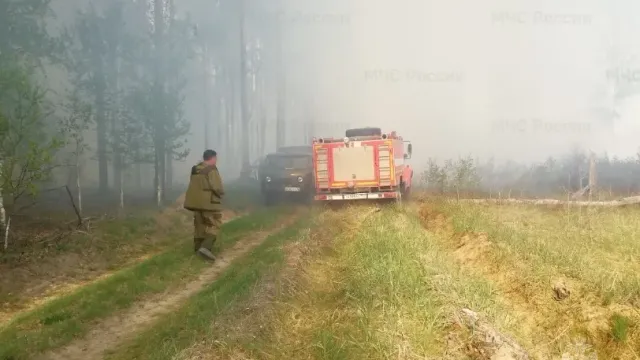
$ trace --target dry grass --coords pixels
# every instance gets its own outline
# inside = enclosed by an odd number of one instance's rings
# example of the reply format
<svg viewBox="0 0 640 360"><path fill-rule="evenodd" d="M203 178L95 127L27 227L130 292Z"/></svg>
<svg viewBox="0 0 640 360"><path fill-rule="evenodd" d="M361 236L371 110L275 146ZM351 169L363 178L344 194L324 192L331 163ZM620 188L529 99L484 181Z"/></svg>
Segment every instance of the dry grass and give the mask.
<svg viewBox="0 0 640 360"><path fill-rule="evenodd" d="M404 208L386 208L381 211L369 206L359 206L335 211L325 211L317 219L312 231L303 239L286 247L287 267L276 276L261 283L248 303L244 303L213 324L214 336L183 353L181 359L452 359L464 358L468 355L479 359L476 339L455 322L454 315L463 307L472 308L503 330L517 328L503 314L490 286L481 278L468 276L432 235L425 232L417 218L407 214Z"/></svg>
<svg viewBox="0 0 640 360"><path fill-rule="evenodd" d="M639 227L635 209L575 210L504 206L434 203L378 208L366 205L323 211L314 219L314 225L294 242L283 243L284 266L263 274L247 298L230 306L209 323L206 337L180 352L179 359L496 359L496 348L481 335L467 330L456 316L462 308L473 309L490 326L513 337L535 359L594 359L595 353L602 359L637 359L639 314L633 304L637 294L637 244L633 240Z"/></svg>
<svg viewBox="0 0 640 360"><path fill-rule="evenodd" d="M430 220L431 227L451 232L449 244L461 263L487 278L495 285L499 293L522 324L523 331L538 343L546 344L540 353L555 356L567 352L582 337L605 359L637 359L640 347L640 315L638 308L640 297L640 211L633 208L603 209L552 208L441 203L423 208L423 215ZM558 299L558 292L565 294Z"/></svg>

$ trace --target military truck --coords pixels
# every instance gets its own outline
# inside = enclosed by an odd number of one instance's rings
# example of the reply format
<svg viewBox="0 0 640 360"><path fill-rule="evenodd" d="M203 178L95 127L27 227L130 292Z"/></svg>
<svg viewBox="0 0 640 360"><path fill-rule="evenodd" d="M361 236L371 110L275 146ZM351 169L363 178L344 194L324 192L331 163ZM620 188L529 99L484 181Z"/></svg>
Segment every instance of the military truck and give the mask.
<svg viewBox="0 0 640 360"><path fill-rule="evenodd" d="M304 203L311 202L315 191L313 172L312 153L288 152L275 152L267 155L260 167L259 174L262 192L266 205L273 205L282 200L292 200Z"/></svg>

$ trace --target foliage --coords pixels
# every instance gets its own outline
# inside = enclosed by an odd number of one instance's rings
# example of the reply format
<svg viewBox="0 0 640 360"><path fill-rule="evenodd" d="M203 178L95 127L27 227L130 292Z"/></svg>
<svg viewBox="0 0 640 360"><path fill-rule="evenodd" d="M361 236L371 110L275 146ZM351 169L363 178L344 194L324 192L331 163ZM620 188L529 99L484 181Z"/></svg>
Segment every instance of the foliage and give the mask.
<svg viewBox="0 0 640 360"><path fill-rule="evenodd" d="M68 114L62 119L61 128L67 144L72 146L72 153L77 161L85 152L91 148L84 138L84 134L89 130L92 119L92 108L90 104L80 98L76 90L68 96L67 102L64 106Z"/></svg>
<svg viewBox="0 0 640 360"><path fill-rule="evenodd" d="M38 190L38 182L47 179L54 165L54 153L64 145L60 138L47 136L47 120L52 119L52 109L45 96L47 92L30 78L30 68L15 62L5 60L0 62L0 154L2 158L2 169L1 184L5 202L13 202L25 194L35 195Z"/></svg>
<svg viewBox="0 0 640 360"><path fill-rule="evenodd" d="M454 190L459 195L461 191L476 190L480 184L480 179L474 159L469 156L465 158L460 158L455 161L447 159L441 167L435 159L429 159L428 164L428 169L422 173L423 181L428 188L437 190L438 192L443 193Z"/></svg>
<svg viewBox="0 0 640 360"><path fill-rule="evenodd" d="M44 57L55 58L59 53L61 43L50 37L46 30L45 19L51 15L50 4L51 0L5 0L0 2L0 45L0 55L4 56L9 55L31 55L34 59Z"/></svg>
<svg viewBox="0 0 640 360"><path fill-rule="evenodd" d="M190 24L186 21L170 21L163 36L164 44L161 65L155 52L149 9L140 2L111 1L102 10L91 4L77 14L75 24L67 29L65 37L69 49L66 64L76 87L87 94L93 101L98 123L98 132L105 140L104 149L96 149L110 155L114 165L123 169L132 164L153 163L155 154L167 152L176 160L183 160L189 152L185 147L185 137L189 131L189 125L183 115L183 90L185 83L182 71L192 54L189 42L184 40L190 30ZM154 71L158 65L164 78L158 80ZM160 81L160 90L156 85Z"/></svg>
<svg viewBox="0 0 640 360"><path fill-rule="evenodd" d="M422 175L422 184L428 189L442 193L451 192L501 192L505 193L513 191L522 196L548 196L577 191L588 185L588 175L590 157L587 153L577 150L569 154L558 158L550 157L541 163L523 164L510 161L497 166L492 158L483 164L469 157L455 160L447 160L440 164L434 159L429 159L425 170ZM597 186L601 193L612 195L628 195L640 192L640 151L636 156L623 159L608 156L606 153L596 157L596 176Z"/></svg>

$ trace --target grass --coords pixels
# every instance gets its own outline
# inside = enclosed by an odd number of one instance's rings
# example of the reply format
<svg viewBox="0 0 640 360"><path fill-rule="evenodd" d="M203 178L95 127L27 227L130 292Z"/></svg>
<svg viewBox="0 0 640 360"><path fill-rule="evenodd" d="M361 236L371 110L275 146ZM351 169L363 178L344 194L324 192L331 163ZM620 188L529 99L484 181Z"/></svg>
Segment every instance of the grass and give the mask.
<svg viewBox="0 0 640 360"><path fill-rule="evenodd" d="M211 324L218 315L249 296L259 281L269 274L276 272L283 266L285 257L282 248L284 244L296 239L300 233L309 223L308 218L304 218L292 226L270 236L247 256L236 260L223 274L218 280L192 298L180 309L160 321L148 330L140 334L130 342L125 344L107 356L108 359L172 359L182 351L196 342L207 338L211 330Z"/></svg>
<svg viewBox="0 0 640 360"><path fill-rule="evenodd" d="M146 296L159 293L171 287L195 277L207 264L194 257L192 244L180 239L181 245L120 271L105 279L81 288L75 292L50 302L43 306L17 318L0 330L0 359L25 359L37 353L65 345L75 338L86 334L92 323L105 317L119 310L127 308ZM223 225L221 241L218 245L222 250L232 245L248 233L274 224L281 218L282 212L270 210L258 212L232 221Z"/></svg>
<svg viewBox="0 0 640 360"><path fill-rule="evenodd" d="M162 223L158 221L156 214L147 211L133 214L124 218L116 218L100 220L92 224L90 231L73 232L54 241L36 241L30 246L25 248L13 247L9 253L0 254L0 271L3 275L0 279L0 303L2 307L0 314L0 324L4 323L13 314L31 308L47 298L58 296L100 276L138 261L142 258L159 252L175 245L175 239L190 236L188 227L184 224L184 215L177 213L166 216L162 215Z"/></svg>
<svg viewBox="0 0 640 360"><path fill-rule="evenodd" d="M554 351L560 353L579 337L586 337L602 358L631 358L638 357L631 349L640 347L640 331L629 324L640 319L637 307L640 303L640 213L637 208L589 209L583 208L551 208L527 205L497 205L458 203L439 203L436 207L449 217L453 232L460 238L471 234L485 234L490 247L484 252L481 260L470 265L482 273L490 273L491 280L496 283L504 297L517 306L527 308L527 316L540 328L545 329L532 335L545 341L554 337ZM552 287L562 281L572 293L567 299L559 302L553 299ZM558 331L564 335L556 338Z"/></svg>
<svg viewBox="0 0 640 360"><path fill-rule="evenodd" d="M613 302L622 303L640 302L640 211L634 208L620 209L557 209L553 210L531 206L507 206L457 205L453 204L444 207L445 212L451 215L454 227L457 232L473 231L487 233L490 239L499 245L496 249L501 261L525 264L531 278L541 286L547 287L549 282L560 276L565 276L576 279L589 290L599 294L605 304Z"/></svg>
<svg viewBox="0 0 640 360"><path fill-rule="evenodd" d="M629 329L631 325L631 320L628 318L619 314L614 314L611 318L611 334L614 340L620 342L624 342L627 340Z"/></svg>
<svg viewBox="0 0 640 360"><path fill-rule="evenodd" d="M68 252L88 252L88 250L106 255L113 253L118 249L130 245L131 238L144 236L153 233L156 223L152 212L146 211L122 218L112 218L99 221L92 225L91 232L74 232L62 237L64 231L43 231L39 233L36 227L33 236L40 241L28 245L28 249L18 246L9 248L9 252L0 252L0 264L15 266L27 262L35 262L42 259ZM48 241L44 238L40 238L41 234L53 238L56 234L60 239ZM99 237L99 241L95 240Z"/></svg>
<svg viewBox="0 0 640 360"><path fill-rule="evenodd" d="M252 317L253 323L241 328L223 329L222 333L244 334L234 341L224 338L208 344L202 353L229 354L248 354L245 358L282 359L373 359L441 357L447 351L453 359L464 358L463 349L452 348L444 340L451 332L464 337L465 331L455 327L452 316L462 308L468 307L483 314L503 328L511 325L501 316L500 306L493 296L491 287L483 279L467 275L443 248L424 231L418 219L409 215L401 208L389 208L370 215L369 208L356 207L351 209L322 213L312 235L323 248L317 251L304 251L301 268L285 281L288 285L280 289L271 303L274 310L262 309L274 314L262 320L258 317ZM459 342L460 347L465 346L464 339ZM174 337L166 333L165 340Z"/></svg>

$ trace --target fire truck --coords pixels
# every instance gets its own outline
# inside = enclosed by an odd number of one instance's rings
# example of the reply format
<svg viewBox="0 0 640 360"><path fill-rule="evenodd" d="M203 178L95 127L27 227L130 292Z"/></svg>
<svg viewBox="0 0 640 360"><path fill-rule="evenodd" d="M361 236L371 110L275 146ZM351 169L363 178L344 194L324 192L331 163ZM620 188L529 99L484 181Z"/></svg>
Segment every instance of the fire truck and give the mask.
<svg viewBox="0 0 640 360"><path fill-rule="evenodd" d="M394 131L384 134L380 128L368 127L347 130L344 138L313 138L313 156L315 187L316 192L314 199L318 201L349 200L380 199L391 199L400 200L408 195L412 185L413 169L407 164L407 160L411 158L412 146L410 142L405 140Z"/></svg>

